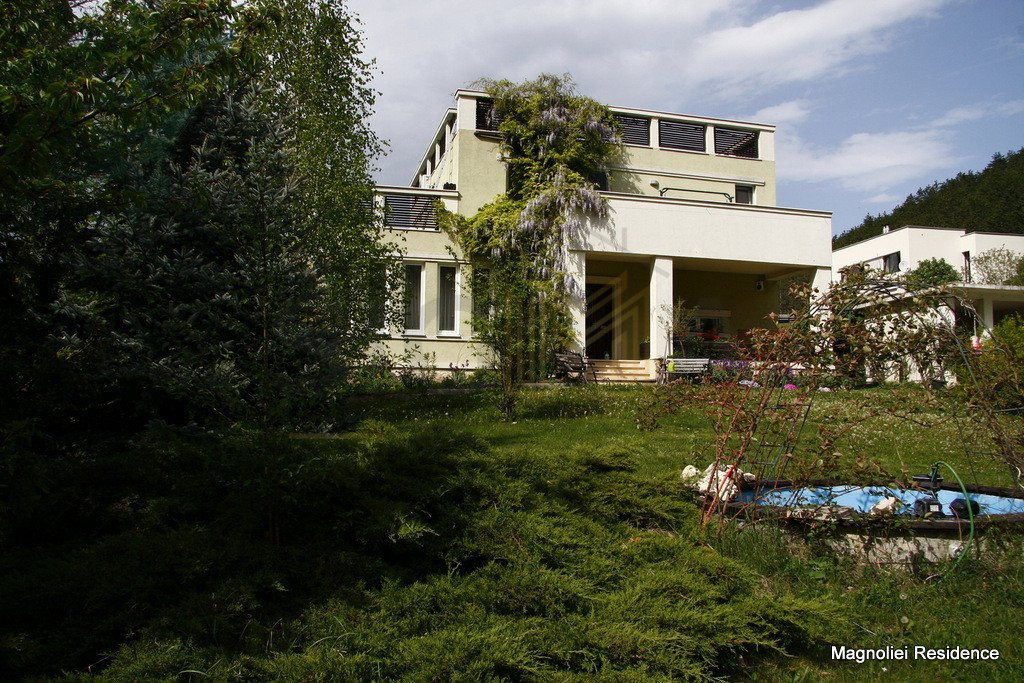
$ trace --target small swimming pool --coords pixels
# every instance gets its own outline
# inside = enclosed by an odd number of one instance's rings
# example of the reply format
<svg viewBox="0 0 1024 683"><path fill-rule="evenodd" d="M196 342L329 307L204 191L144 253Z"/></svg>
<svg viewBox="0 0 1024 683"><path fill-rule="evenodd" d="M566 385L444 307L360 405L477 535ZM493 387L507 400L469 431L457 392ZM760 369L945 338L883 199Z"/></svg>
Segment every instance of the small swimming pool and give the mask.
<svg viewBox="0 0 1024 683"><path fill-rule="evenodd" d="M831 506L850 508L857 512L868 513L874 505L887 498L894 497L903 502L895 514L912 516L915 501L932 497L931 491L882 486L831 485L827 486L783 487L770 489L756 488L741 491L734 501L776 507ZM995 515L1024 514L1024 498L969 492L969 498L980 506L979 515ZM936 494L944 515L951 516L950 503L965 496L962 491L939 489Z"/></svg>

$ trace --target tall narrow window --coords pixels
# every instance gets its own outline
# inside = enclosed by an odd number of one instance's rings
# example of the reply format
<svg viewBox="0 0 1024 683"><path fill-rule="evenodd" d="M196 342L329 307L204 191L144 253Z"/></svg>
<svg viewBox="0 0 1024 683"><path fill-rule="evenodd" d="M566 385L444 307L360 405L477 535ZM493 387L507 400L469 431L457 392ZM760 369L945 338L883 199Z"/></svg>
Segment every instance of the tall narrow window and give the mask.
<svg viewBox="0 0 1024 683"><path fill-rule="evenodd" d="M963 272L964 282L972 283L971 260L971 255L970 251L962 251L963 259Z"/></svg>
<svg viewBox="0 0 1024 683"><path fill-rule="evenodd" d="M423 294L422 290L423 280L423 264L405 264L405 286L404 290L405 300L404 331L408 333L422 333L423 327L422 312Z"/></svg>
<svg viewBox="0 0 1024 683"><path fill-rule="evenodd" d="M438 322L438 333L456 334L457 330L457 269L453 266L439 266Z"/></svg>
<svg viewBox="0 0 1024 683"><path fill-rule="evenodd" d="M752 186L740 185L735 185L735 203L740 204L753 204L754 189Z"/></svg>

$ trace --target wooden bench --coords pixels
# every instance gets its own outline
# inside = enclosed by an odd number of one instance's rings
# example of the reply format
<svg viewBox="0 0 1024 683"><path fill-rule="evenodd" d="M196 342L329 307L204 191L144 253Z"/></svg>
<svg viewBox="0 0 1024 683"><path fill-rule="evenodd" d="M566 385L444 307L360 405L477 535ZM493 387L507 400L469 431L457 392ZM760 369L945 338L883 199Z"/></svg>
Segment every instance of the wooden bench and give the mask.
<svg viewBox="0 0 1024 683"><path fill-rule="evenodd" d="M564 378L568 380L577 380L586 382L589 379L596 382L596 377L580 353L568 352L559 352L555 354L556 368L556 376ZM591 376L588 379L588 371Z"/></svg>
<svg viewBox="0 0 1024 683"><path fill-rule="evenodd" d="M685 377L690 379L699 378L707 374L710 370L710 358L666 358L661 363L658 378L658 384L664 384L672 380Z"/></svg>

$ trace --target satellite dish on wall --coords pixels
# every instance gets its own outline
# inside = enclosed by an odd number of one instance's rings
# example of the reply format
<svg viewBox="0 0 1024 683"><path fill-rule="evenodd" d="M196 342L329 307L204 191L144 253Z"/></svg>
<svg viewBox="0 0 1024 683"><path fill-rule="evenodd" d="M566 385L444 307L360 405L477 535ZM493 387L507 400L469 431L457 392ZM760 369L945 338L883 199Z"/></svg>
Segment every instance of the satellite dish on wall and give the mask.
<svg viewBox="0 0 1024 683"><path fill-rule="evenodd" d="M906 261L900 261L898 265L898 268L900 272L908 272L910 268L909 267L909 263Z"/></svg>

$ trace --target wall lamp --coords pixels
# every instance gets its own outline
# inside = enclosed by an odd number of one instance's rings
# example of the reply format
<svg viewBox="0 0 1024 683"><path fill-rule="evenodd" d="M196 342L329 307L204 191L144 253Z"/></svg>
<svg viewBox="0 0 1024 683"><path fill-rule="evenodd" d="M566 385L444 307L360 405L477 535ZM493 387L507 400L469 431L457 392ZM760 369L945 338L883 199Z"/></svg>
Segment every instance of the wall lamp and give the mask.
<svg viewBox="0 0 1024 683"><path fill-rule="evenodd" d="M662 188L656 179L649 184L654 188L659 190L659 196L664 196L667 191L677 191L699 193L719 195L726 197L729 202L734 202L734 196L724 191L712 191L687 188L667 187Z"/></svg>

